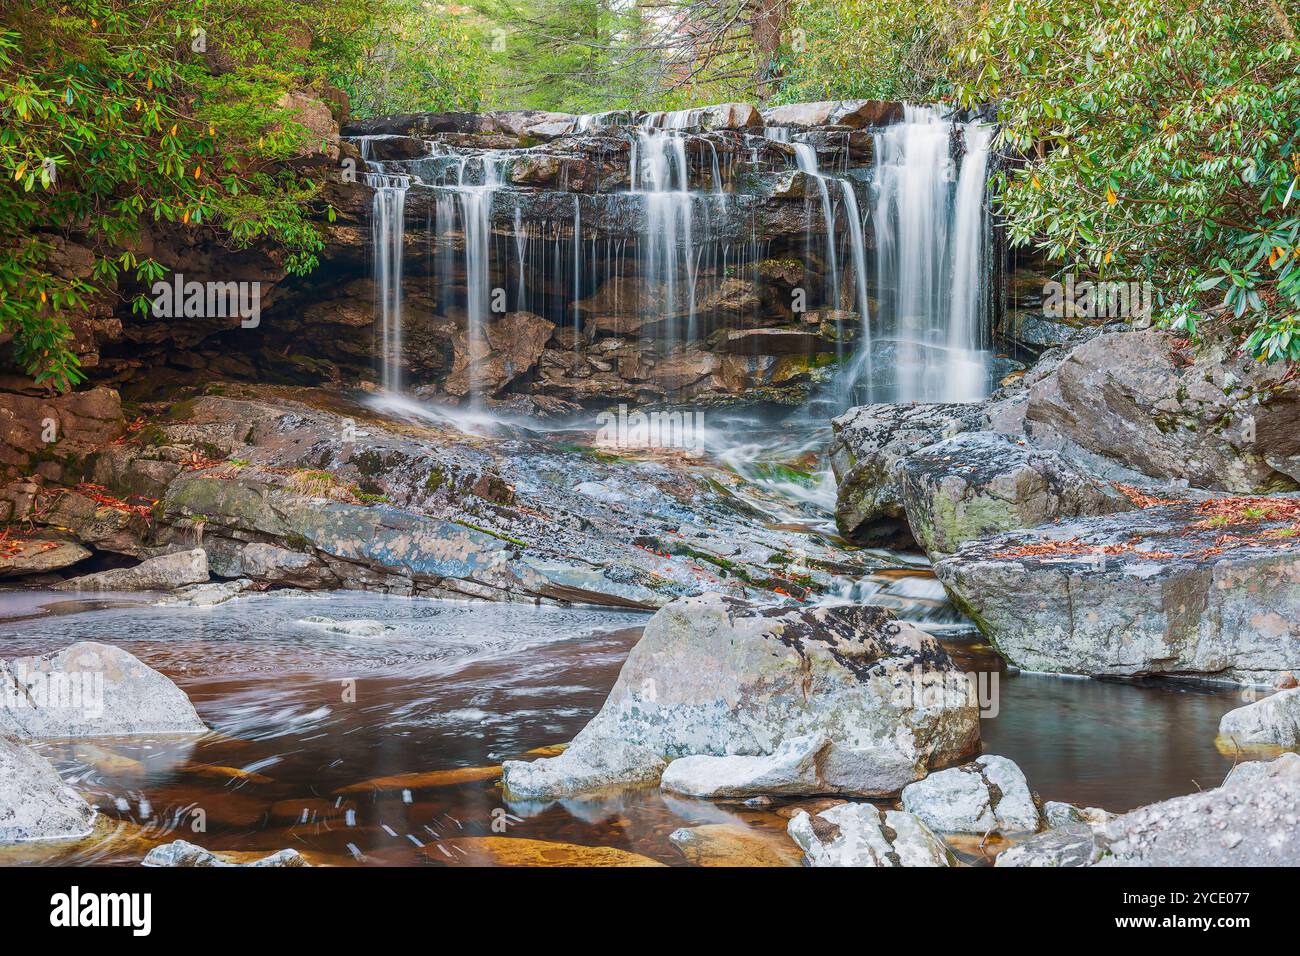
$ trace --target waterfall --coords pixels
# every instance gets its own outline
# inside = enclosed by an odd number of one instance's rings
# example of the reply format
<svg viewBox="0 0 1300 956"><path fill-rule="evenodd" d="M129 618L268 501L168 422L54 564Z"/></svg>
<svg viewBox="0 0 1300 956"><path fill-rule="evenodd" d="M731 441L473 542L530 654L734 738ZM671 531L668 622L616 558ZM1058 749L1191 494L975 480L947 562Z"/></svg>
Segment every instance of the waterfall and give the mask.
<svg viewBox="0 0 1300 956"><path fill-rule="evenodd" d="M399 391L402 386L402 279L405 199L410 183L407 177L368 171L365 182L375 190L372 200L371 235L374 258L378 346L381 386L388 391Z"/></svg>
<svg viewBox="0 0 1300 956"><path fill-rule="evenodd" d="M666 353L675 345L675 319L684 307L692 330L695 322L695 272L693 268L693 201L689 186L690 173L684 138L671 127L668 131L649 124L653 118L649 117L636 131L630 154L630 171L631 192L641 197L645 210L645 232L638 237L638 249L642 264L641 274L651 297L657 297L659 315L663 315L661 347ZM684 274L687 288L684 295L679 288L679 274Z"/></svg>
<svg viewBox="0 0 1300 956"><path fill-rule="evenodd" d="M930 107L906 106L904 119L875 135L875 197L872 218L875 230L877 279L880 289L878 345L892 347L892 373L884 383L858 374L873 401L973 401L983 397L988 388L987 353L982 350L987 325L986 286L989 226L983 195L993 130L986 123L952 123ZM958 166L953 152L964 153Z"/></svg>

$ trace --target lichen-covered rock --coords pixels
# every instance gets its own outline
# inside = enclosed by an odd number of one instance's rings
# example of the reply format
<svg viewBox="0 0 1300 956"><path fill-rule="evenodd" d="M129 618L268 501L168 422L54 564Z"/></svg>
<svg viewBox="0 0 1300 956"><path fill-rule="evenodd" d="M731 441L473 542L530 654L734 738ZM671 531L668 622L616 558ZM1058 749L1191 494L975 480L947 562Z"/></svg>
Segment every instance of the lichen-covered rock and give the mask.
<svg viewBox="0 0 1300 956"><path fill-rule="evenodd" d="M1300 484L1300 387L1285 378L1285 364L1267 365L1222 346L1185 354L1178 339L1168 332L1153 329L1102 334L1077 347L1048 374L1028 386L1027 431L1045 444L1076 445L1159 479L1185 479L1197 487L1235 492L1290 491Z"/></svg>
<svg viewBox="0 0 1300 956"><path fill-rule="evenodd" d="M788 832L797 845L805 851L805 864L815 867L943 867L955 865L952 851L923 822L911 813L893 810L883 811L869 803L843 803L812 815L800 809L788 823Z"/></svg>
<svg viewBox="0 0 1300 956"><path fill-rule="evenodd" d="M913 537L932 558L956 551L964 542L1015 529L1035 527L1055 520L1131 510L1129 499L1056 452L1039 449L1024 440L992 432L973 432L956 436L908 455L897 466L901 496Z"/></svg>
<svg viewBox="0 0 1300 956"><path fill-rule="evenodd" d="M1058 828L1082 823L1092 826L1098 826L1114 818L1116 814L1097 807L1082 807L1058 801L1046 801L1043 805L1043 818L1047 828Z"/></svg>
<svg viewBox="0 0 1300 956"><path fill-rule="evenodd" d="M0 732L24 739L68 738L154 734L201 734L208 731L184 693L171 681L119 647L93 642L78 642L55 654L0 661Z"/></svg>
<svg viewBox="0 0 1300 956"><path fill-rule="evenodd" d="M954 667L937 641L878 606L791 607L758 605L716 594L677 600L657 613L630 654L607 701L560 759L504 764L506 789L530 796L562 796L583 791L590 772L586 764L589 747L603 753L615 740L673 760L691 755L760 757L774 754L787 739L825 734L831 742L814 760L817 788L824 792L876 797L896 793L935 764L949 763L974 750L978 740L978 714L964 681L953 681ZM644 760L628 770L644 781ZM611 767L601 767L599 779L611 777Z"/></svg>
<svg viewBox="0 0 1300 956"><path fill-rule="evenodd" d="M1300 817L1300 755L1286 754L1273 761L1241 763L1220 787L1146 806L1119 816L1096 830L1095 866L1300 866L1300 842L1296 838L1297 821Z"/></svg>
<svg viewBox="0 0 1300 956"><path fill-rule="evenodd" d="M1284 690L1227 713L1221 718L1219 729L1220 736L1239 745L1274 745L1287 748L1300 747L1300 687Z"/></svg>
<svg viewBox="0 0 1300 956"><path fill-rule="evenodd" d="M134 567L115 569L73 578L55 587L64 590L91 591L146 591L151 590L170 591L184 586L208 582L209 572L206 552L199 548L149 558Z"/></svg>
<svg viewBox="0 0 1300 956"><path fill-rule="evenodd" d="M30 841L82 838L91 832L96 812L86 801L63 783L58 773L44 758L12 737L0 732L0 845Z"/></svg>
<svg viewBox="0 0 1300 956"><path fill-rule="evenodd" d="M975 834L1033 832L1041 827L1041 817L1024 775L1014 762L1000 756L984 755L966 765L937 772L904 788L902 796L903 807L938 832Z"/></svg>
<svg viewBox="0 0 1300 956"><path fill-rule="evenodd" d="M929 445L964 432L981 430L988 425L982 405L970 403L909 403L856 406L832 421L834 436L829 457L838 484L836 518L840 531L848 537L868 542L892 540L909 534L895 467L901 459Z"/></svg>
<svg viewBox="0 0 1300 956"><path fill-rule="evenodd" d="M957 603L1013 664L1032 671L1129 677L1150 674L1201 676L1270 684L1300 669L1300 553L1288 519L1269 520L1269 500L1239 501L1241 508L1265 515L1236 523L1213 516L1226 502L1172 504L1013 532L972 542L934 564L934 571ZM1227 512L1237 509L1228 499Z"/></svg>
<svg viewBox="0 0 1300 956"><path fill-rule="evenodd" d="M503 765L506 792L513 798L551 798L580 793L593 793L605 790L658 784L666 765L659 753L638 744L594 734L580 735L558 756L532 761L506 761Z"/></svg>

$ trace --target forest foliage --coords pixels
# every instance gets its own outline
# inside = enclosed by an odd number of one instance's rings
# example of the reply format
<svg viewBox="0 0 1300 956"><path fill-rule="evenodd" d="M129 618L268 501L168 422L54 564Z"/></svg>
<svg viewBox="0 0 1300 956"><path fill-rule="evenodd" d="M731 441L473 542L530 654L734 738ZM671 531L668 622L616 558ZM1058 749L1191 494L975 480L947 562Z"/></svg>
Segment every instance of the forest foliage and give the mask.
<svg viewBox="0 0 1300 956"><path fill-rule="evenodd" d="M8 0L0 11L0 330L21 366L45 383L64 388L80 380L65 318L92 296L150 280L162 270L135 242L150 222L212 230L235 249L256 241L282 248L290 272L309 272L321 245L316 183L288 163L309 135L285 106L285 93L300 89L337 103L345 93L355 117L412 111L529 108L581 112L623 108L668 109L736 99L767 103L863 97L997 105L1006 164L998 184L999 207L1014 243L1043 250L1061 271L1154 283L1160 320L1190 334L1229 334L1263 360L1300 357L1300 0L812 0L468 0L463 4L389 0ZM71 279L52 266L59 238L75 233L96 254L93 275Z"/></svg>

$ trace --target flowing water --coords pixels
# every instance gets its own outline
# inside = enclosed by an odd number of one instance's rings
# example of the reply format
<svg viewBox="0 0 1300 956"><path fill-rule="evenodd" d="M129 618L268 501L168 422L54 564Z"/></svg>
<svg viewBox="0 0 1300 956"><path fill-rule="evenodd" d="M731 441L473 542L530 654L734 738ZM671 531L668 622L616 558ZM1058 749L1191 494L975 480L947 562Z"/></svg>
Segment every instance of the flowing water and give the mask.
<svg viewBox="0 0 1300 956"><path fill-rule="evenodd" d="M142 826L62 852L23 850L29 861L107 863L139 860L151 841L186 839L216 850L269 851L292 846L318 862L340 865L444 865L523 862L490 838L500 836L627 850L671 865L685 862L668 838L676 828L710 822L743 825L783 846L781 807L751 808L739 803L690 800L643 788L590 800L505 801L494 768L503 760L569 740L601 704L647 616L607 610L464 603L349 593L298 596L267 594L204 609L144 605L140 596L71 601L66 594L26 595L7 609L19 619L0 620L0 638L8 655L51 652L79 639L118 644L178 682L214 733L202 738L146 738L45 742L37 746L108 819ZM1014 758L1042 797L1120 809L1218 784L1233 763L1212 745L1218 718L1240 700L1228 691L1167 685L1144 686L1003 674L996 716L981 722L986 751ZM965 668L996 667L985 649L964 642L951 645ZM54 613L35 610L48 600Z"/></svg>
<svg viewBox="0 0 1300 956"><path fill-rule="evenodd" d="M888 348L890 373L885 380L867 379L867 397L875 401L973 401L985 396L988 386L988 355L985 341L989 327L988 291L990 230L985 197L992 128L981 122L954 123L930 107L906 106L903 121L883 129L875 135L874 204L872 215L876 239L876 267L881 287L877 343Z"/></svg>

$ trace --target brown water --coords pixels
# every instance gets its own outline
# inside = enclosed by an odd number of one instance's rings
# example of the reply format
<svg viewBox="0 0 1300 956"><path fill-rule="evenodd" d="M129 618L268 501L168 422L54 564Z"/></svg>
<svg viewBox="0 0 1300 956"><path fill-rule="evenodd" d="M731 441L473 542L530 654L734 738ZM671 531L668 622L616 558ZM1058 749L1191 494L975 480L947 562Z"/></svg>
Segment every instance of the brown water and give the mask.
<svg viewBox="0 0 1300 956"><path fill-rule="evenodd" d="M330 595L253 597L206 609L91 603L95 610L0 620L0 654L6 657L57 650L78 639L117 643L179 683L215 734L200 739L114 739L39 744L72 785L100 808L106 820L126 823L116 835L59 851L24 848L26 862L135 863L154 843L183 838L215 850L266 851L292 846L318 862L367 865L537 862L536 858L504 856L501 836L624 850L672 865L686 862L667 837L679 827L708 823L734 823L780 840L786 821L777 809L676 798L652 788L594 800L504 801L494 769L501 760L569 740L601 705L646 616L618 611L432 601L344 592ZM1042 797L1119 810L1219 783L1233 763L1213 747L1218 718L1242 700L1232 691L1166 684L1148 686L1002 674L998 715L982 723L985 750L1013 758ZM984 647L953 646L964 667L995 667ZM551 850L547 862L582 861L571 852ZM10 616L51 598L26 596L28 608L9 607ZM366 636L338 631L362 620Z"/></svg>

